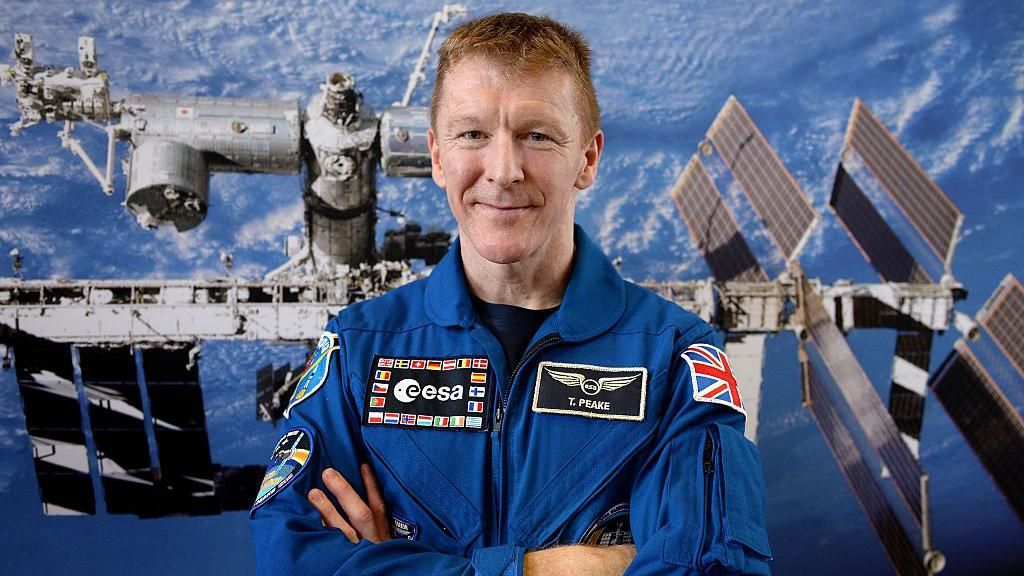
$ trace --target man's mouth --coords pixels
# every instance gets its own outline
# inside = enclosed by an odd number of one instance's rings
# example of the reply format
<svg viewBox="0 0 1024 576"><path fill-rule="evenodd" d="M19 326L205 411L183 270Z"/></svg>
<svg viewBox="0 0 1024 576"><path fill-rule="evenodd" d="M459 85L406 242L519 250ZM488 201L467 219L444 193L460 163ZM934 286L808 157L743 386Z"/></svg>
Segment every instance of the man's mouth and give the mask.
<svg viewBox="0 0 1024 576"><path fill-rule="evenodd" d="M511 206L490 204L481 202L476 202L474 207L488 213L503 214L514 214L526 211L531 207L529 206Z"/></svg>

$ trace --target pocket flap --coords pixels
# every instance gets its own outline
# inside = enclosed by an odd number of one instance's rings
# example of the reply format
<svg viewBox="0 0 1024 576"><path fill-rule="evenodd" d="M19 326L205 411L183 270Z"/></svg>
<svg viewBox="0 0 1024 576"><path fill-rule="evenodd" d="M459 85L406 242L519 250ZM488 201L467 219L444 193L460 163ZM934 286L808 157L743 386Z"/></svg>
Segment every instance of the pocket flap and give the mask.
<svg viewBox="0 0 1024 576"><path fill-rule="evenodd" d="M566 435L573 438L584 438L573 453L561 453L549 457L562 459L562 465L553 470L549 479L545 479L530 490L519 489L527 497L523 498L524 504L516 509L509 522L512 533L529 546L538 546L548 538L552 530L563 525L625 465L629 463L638 450L652 435L654 428L633 422L618 422L602 430L602 434L578 435Z"/></svg>
<svg viewBox="0 0 1024 576"><path fill-rule="evenodd" d="M482 520L480 512L470 501L427 456L410 432L400 429L364 429L364 439L369 449L378 457L408 494L424 509L449 529L462 548L479 536L482 531ZM444 432L422 431L418 434L444 434Z"/></svg>
<svg viewBox="0 0 1024 576"><path fill-rule="evenodd" d="M756 447L739 432L729 426L713 424L712 429L718 444L718 477L717 482L723 502L723 534L726 541L736 541L767 558L771 553L765 527L765 498L760 460Z"/></svg>

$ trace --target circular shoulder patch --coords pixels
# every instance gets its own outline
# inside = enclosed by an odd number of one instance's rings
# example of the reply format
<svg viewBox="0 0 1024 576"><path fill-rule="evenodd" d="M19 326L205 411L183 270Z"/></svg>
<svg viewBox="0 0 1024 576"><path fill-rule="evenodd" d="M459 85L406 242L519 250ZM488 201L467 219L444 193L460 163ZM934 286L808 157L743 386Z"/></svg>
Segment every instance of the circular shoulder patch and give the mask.
<svg viewBox="0 0 1024 576"><path fill-rule="evenodd" d="M305 428L294 428L285 433L275 446L270 464L267 469L255 502L250 510L254 511L287 486L295 479L305 466L313 449L313 437Z"/></svg>

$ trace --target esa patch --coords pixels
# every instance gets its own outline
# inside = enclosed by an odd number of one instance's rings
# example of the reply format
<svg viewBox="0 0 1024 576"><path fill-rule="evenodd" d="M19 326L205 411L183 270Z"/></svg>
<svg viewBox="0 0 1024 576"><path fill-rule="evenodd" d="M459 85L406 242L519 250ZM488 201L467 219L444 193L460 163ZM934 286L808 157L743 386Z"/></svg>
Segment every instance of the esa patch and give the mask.
<svg viewBox="0 0 1024 576"><path fill-rule="evenodd" d="M369 367L364 399L362 422L368 426L385 426L404 427L410 430L426 428L468 431L489 431L491 408L494 396L494 381L487 358L404 358L384 357L376 355Z"/></svg>
<svg viewBox="0 0 1024 576"><path fill-rule="evenodd" d="M402 538L409 540L417 540L419 529L416 524L396 514L391 515L390 529L391 537L395 539Z"/></svg>
<svg viewBox="0 0 1024 576"><path fill-rule="evenodd" d="M642 421L645 417L647 382L647 369L643 367L611 367L543 361L539 364L532 406L533 412L576 415L592 418L619 420Z"/></svg>
<svg viewBox="0 0 1024 576"><path fill-rule="evenodd" d="M321 337L304 370L284 412L284 417L288 418L292 408L310 396L320 388L327 379L330 363L330 353L340 348L337 342L338 337L335 333L324 332Z"/></svg>
<svg viewBox="0 0 1024 576"><path fill-rule="evenodd" d="M628 503L619 503L591 523L580 540L578 544L593 546L609 546L629 544L633 544L633 537L631 531Z"/></svg>
<svg viewBox="0 0 1024 576"><path fill-rule="evenodd" d="M275 446L270 464L267 469L251 512L254 511L287 486L295 479L307 463L313 449L313 437L305 428L294 428L285 433Z"/></svg>
<svg viewBox="0 0 1024 576"><path fill-rule="evenodd" d="M694 400L701 402L713 403L727 406L741 413L746 415L735 376L727 357L724 351L710 344L698 343L690 346L683 352L682 357L687 363L690 371L692 383Z"/></svg>

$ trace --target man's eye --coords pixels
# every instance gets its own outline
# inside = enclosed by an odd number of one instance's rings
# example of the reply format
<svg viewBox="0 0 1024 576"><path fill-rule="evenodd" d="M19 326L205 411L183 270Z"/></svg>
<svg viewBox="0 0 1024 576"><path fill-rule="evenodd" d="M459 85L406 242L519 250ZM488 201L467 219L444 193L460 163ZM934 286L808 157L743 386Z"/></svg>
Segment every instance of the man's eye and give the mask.
<svg viewBox="0 0 1024 576"><path fill-rule="evenodd" d="M538 132L531 132L527 135L531 141L538 142L543 142L549 139L546 135Z"/></svg>
<svg viewBox="0 0 1024 576"><path fill-rule="evenodd" d="M470 140L480 140L483 136L482 132L473 130L462 133L461 137Z"/></svg>

